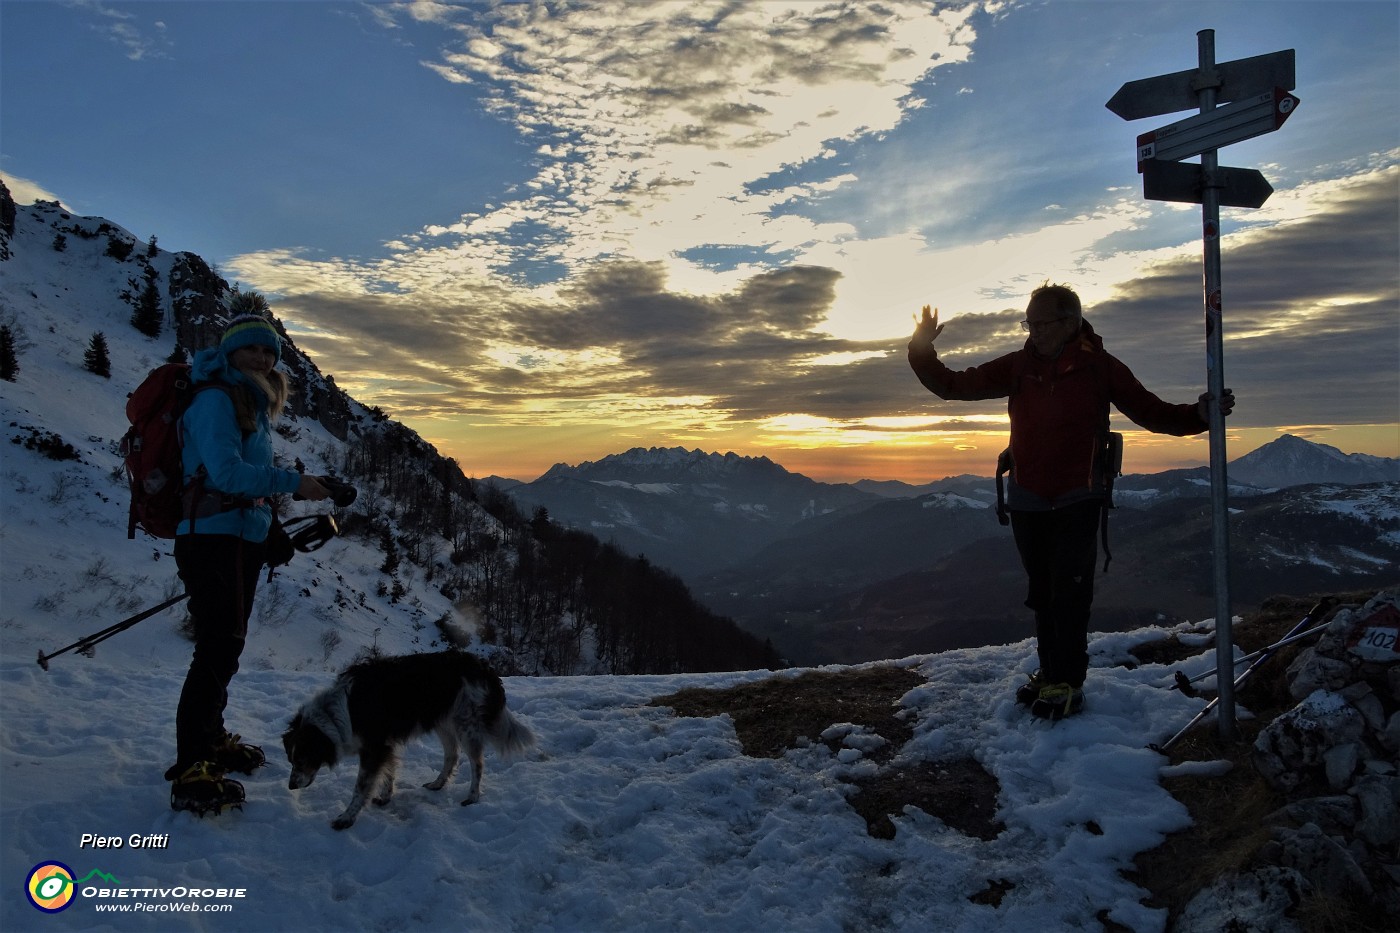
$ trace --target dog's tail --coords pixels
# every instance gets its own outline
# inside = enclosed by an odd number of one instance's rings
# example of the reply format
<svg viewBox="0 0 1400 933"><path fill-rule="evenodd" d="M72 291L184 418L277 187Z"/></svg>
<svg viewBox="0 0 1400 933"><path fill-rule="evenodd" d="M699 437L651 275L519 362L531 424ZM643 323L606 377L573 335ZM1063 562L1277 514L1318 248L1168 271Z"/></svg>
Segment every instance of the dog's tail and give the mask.
<svg viewBox="0 0 1400 933"><path fill-rule="evenodd" d="M488 734L491 744L503 757L514 757L526 751L535 745L536 737L529 727L512 715L508 708L502 707L500 714L490 726Z"/></svg>

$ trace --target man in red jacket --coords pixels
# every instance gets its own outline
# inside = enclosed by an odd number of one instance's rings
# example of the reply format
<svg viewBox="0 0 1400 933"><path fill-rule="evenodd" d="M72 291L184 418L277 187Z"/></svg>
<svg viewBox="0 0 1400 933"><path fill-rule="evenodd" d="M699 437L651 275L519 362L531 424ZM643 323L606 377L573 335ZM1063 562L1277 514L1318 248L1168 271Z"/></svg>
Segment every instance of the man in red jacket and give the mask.
<svg viewBox="0 0 1400 933"><path fill-rule="evenodd" d="M952 371L939 360L934 344L944 327L926 305L908 348L909 364L924 386L944 400L975 400L1009 397L1011 471L1007 499L1015 542L1029 582L1026 604L1035 614L1039 670L1017 692L1017 700L1043 718L1058 719L1083 709L1083 685L1088 666L1087 637L1097 550L1095 535L1104 503L1103 454L1108 436L1110 403L1138 425L1152 432L1186 437L1208 430L1211 393L1203 393L1195 404L1169 404L1143 387L1127 366L1104 350L1102 340L1083 318L1079 298L1069 287L1046 284L1032 292L1022 326L1030 335L1021 349L963 371ZM1222 416L1234 409L1233 393L1227 389L1219 404Z"/></svg>

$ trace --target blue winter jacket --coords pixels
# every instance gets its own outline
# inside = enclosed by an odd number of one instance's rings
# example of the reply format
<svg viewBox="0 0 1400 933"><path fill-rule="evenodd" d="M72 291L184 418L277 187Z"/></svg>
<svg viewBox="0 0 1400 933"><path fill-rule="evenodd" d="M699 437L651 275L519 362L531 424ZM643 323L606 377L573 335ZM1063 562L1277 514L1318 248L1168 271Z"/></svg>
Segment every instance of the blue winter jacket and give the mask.
<svg viewBox="0 0 1400 933"><path fill-rule="evenodd" d="M245 436L238 425L232 397L226 392L213 390L198 392L182 418L183 463L186 485L190 484L201 468L207 471L203 486L238 498L256 500L279 493L295 493L302 477L298 472L274 467L270 425L263 391L232 365L217 346L197 352L190 370L194 382L216 382L247 387L258 402L257 429ZM271 522L271 504L261 503L195 518L193 533L203 535L233 535L255 543L265 541ZM179 524L176 535L192 534L188 517Z"/></svg>

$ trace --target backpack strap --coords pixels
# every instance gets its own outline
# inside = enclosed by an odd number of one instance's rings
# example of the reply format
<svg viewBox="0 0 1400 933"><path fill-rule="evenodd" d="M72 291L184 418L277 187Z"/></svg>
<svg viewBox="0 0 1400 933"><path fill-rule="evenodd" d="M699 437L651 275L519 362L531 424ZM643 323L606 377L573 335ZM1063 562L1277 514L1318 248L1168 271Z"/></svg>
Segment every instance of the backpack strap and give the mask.
<svg viewBox="0 0 1400 933"><path fill-rule="evenodd" d="M1006 505L1005 490L1003 476L1014 469L1014 463L1009 445L997 456L995 477L996 493L996 515L999 523L1003 526L1009 525L1010 521ZM1008 415L1012 399L1020 389L1020 383L1026 368L1025 351L1015 354L1012 365L1011 389L1008 395Z"/></svg>
<svg viewBox="0 0 1400 933"><path fill-rule="evenodd" d="M999 523L1003 526L1009 525L1010 520L1006 506L1003 476L1012 470L1013 464L1011 448L1007 447L998 455L995 478L997 502L996 509L996 515Z"/></svg>
<svg viewBox="0 0 1400 933"><path fill-rule="evenodd" d="M198 517L207 517L229 511L239 510L262 504L266 499L237 497L206 487L205 482L209 474L202 463L189 484L183 484L183 468L182 473L182 500L184 517L190 521L190 534L194 533ZM216 389L225 393L233 405L232 387L223 383L210 381L193 384L184 408L180 414L181 420L199 393L209 389ZM183 449L183 431L178 436ZM251 432L242 431L245 439Z"/></svg>

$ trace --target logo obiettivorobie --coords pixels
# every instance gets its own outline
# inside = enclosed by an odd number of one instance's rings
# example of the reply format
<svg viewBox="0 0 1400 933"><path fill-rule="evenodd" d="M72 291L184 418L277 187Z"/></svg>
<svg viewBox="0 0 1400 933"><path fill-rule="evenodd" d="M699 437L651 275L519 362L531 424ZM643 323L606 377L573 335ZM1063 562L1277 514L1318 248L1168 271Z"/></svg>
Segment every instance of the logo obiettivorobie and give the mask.
<svg viewBox="0 0 1400 933"><path fill-rule="evenodd" d="M31 904L39 910L48 913L56 913L67 908L75 897L74 873L70 867L54 860L37 864L30 872L26 882L26 893Z"/></svg>
<svg viewBox="0 0 1400 933"><path fill-rule="evenodd" d="M56 913L68 908L75 898L77 886L98 875L116 884L116 879L97 870L90 872L84 879L75 880L73 869L63 863L55 861L46 861L35 866L30 872L26 880L26 894L31 904L37 909L46 913Z"/></svg>

